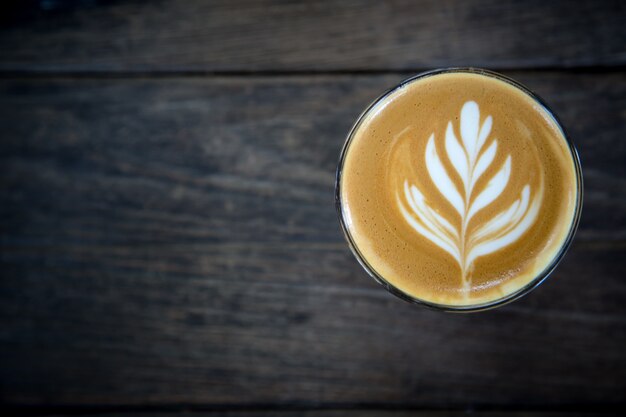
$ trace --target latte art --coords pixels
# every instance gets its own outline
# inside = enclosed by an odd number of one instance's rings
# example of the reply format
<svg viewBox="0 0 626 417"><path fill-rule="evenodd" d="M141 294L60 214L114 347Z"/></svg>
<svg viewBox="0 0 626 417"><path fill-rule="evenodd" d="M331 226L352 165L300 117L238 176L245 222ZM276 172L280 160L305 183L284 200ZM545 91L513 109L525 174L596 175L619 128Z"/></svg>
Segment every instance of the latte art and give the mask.
<svg viewBox="0 0 626 417"><path fill-rule="evenodd" d="M355 255L370 274L394 293L411 300L454 310L471 310L499 304L522 294L543 280L554 267L571 241L580 214L581 190L580 168L574 151L554 117L534 96L512 81L483 71L457 70L422 76L401 85L377 101L360 119L352 131L342 154L337 177L337 199L342 226Z"/></svg>
<svg viewBox="0 0 626 417"><path fill-rule="evenodd" d="M451 255L461 267L463 290L468 291L470 281L469 270L476 258L495 252L516 241L536 220L543 193L543 183L533 194L530 185L524 185L517 199L506 209L482 224L470 224L474 215L497 199L509 184L512 163L510 154L495 175L480 189L475 186L493 162L498 149L498 142L495 138L488 145L493 119L489 115L481 126L479 107L475 101L468 101L463 106L460 117L460 142L455 134L452 122L448 123L445 135L445 152L456 173L448 173L437 152L434 132L428 139L424 159L430 178L439 192L454 208L459 216L454 219L447 219L428 203L428 198L416 186L405 180L402 192L398 194L398 207L407 223L421 235ZM450 177L456 174L460 178L463 186L460 192Z"/></svg>

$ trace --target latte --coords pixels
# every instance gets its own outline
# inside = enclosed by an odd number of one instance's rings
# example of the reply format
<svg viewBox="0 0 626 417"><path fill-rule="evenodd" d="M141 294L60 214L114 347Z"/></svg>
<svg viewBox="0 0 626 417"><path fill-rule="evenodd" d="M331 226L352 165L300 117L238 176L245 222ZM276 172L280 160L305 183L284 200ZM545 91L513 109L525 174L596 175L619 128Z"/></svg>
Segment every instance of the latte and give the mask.
<svg viewBox="0 0 626 417"><path fill-rule="evenodd" d="M366 111L354 127L343 150L337 177L337 200L343 227L353 250L368 272L398 295L414 301L455 310L485 308L512 299L538 284L554 267L571 241L580 213L582 187L579 164L575 151L552 114L530 93L512 81L493 73L473 70L445 70L419 76L404 83L381 98Z"/></svg>

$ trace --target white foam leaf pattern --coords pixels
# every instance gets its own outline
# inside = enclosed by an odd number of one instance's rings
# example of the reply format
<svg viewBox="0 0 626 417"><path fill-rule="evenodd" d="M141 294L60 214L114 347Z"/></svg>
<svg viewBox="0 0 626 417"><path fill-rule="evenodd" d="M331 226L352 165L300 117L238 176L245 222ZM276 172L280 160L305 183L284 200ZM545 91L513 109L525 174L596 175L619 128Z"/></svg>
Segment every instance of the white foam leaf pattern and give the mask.
<svg viewBox="0 0 626 417"><path fill-rule="evenodd" d="M457 245L455 243L445 231L443 224L433 220L433 217L428 209L423 196L416 187L412 187L414 192L411 194L408 182L405 181L404 188L404 194L412 211L417 217L418 222L401 204L400 208L405 218L414 229L450 254L456 258L459 256Z"/></svg>
<svg viewBox="0 0 626 417"><path fill-rule="evenodd" d="M445 143L445 148L451 163L462 180L465 180L465 174L468 169L468 156L464 148L459 143L453 131L452 123L449 122L446 130ZM468 184L463 181L465 187L467 188Z"/></svg>
<svg viewBox="0 0 626 417"><path fill-rule="evenodd" d="M510 154L501 168L487 184L484 190L482 190L470 205L470 209L466 216L468 221L480 210L493 202L504 190L509 180L511 171L511 158Z"/></svg>
<svg viewBox="0 0 626 417"><path fill-rule="evenodd" d="M432 134L429 139L426 148L426 165L431 178L443 195L461 215L463 215L464 207L463 199L457 189L444 167L437 153L434 140L434 134Z"/></svg>
<svg viewBox="0 0 626 417"><path fill-rule="evenodd" d="M474 216L497 200L509 185L513 162L510 154L481 189L476 189L477 182L492 166L497 156L498 142L496 138L486 147L493 123L492 116L487 116L481 126L479 105L473 101L468 101L462 106L459 129L460 141L456 136L452 122L447 123L444 145L447 158L454 168L453 174L448 172L437 151L434 132L428 139L425 151L425 162L430 178L438 191L451 205L461 218L447 219L429 204L429 198L407 179L403 185L403 193L398 193L398 204L403 217L413 229L452 256L459 263L462 273L463 288L468 289L470 281L468 271L477 258L498 251L519 239L536 221L543 196L543 182L533 194L530 185L526 184L515 201L507 208L471 230L467 227ZM463 189L458 189L451 176L459 176Z"/></svg>
<svg viewBox="0 0 626 417"><path fill-rule="evenodd" d="M479 109L476 102L470 101L463 106L461 113L461 124L460 128L463 145L467 152L469 157L472 158L477 152L479 125Z"/></svg>
<svg viewBox="0 0 626 417"><path fill-rule="evenodd" d="M479 134L477 148L481 149L485 142L491 130L492 124L492 117L488 116L483 124L483 125Z"/></svg>
<svg viewBox="0 0 626 417"><path fill-rule="evenodd" d="M470 188L473 188L476 182L482 175L491 164L496 156L497 150L497 141L494 140L490 146L483 153L479 159L474 170L474 175L472 179L472 183L470 184Z"/></svg>

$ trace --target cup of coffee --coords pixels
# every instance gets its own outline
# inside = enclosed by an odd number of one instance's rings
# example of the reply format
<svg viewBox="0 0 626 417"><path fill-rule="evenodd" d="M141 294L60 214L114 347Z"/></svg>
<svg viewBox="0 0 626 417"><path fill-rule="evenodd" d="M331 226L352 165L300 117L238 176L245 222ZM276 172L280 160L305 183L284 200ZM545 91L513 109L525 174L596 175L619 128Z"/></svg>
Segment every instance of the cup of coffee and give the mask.
<svg viewBox="0 0 626 417"><path fill-rule="evenodd" d="M442 310L461 312L479 311L503 305L526 294L546 279L563 257L573 238L580 218L583 189L581 169L576 149L554 114L540 98L515 81L494 72L469 68L453 68L427 72L408 79L375 100L361 115L351 130L341 153L336 179L336 202L340 223L352 252L368 274L394 294L408 301Z"/></svg>

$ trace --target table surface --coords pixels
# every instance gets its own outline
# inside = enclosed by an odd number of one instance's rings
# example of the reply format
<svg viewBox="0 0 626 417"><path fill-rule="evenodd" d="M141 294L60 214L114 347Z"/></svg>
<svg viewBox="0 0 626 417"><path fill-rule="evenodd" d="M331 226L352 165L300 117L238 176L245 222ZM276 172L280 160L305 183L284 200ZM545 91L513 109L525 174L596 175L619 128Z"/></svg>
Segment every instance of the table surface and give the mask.
<svg viewBox="0 0 626 417"><path fill-rule="evenodd" d="M5 7L0 18L1 217L0 342L0 401L17 412L89 414L142 411L175 415L183 411L207 415L352 416L461 415L468 410L487 415L535 415L626 410L626 2L518 0L341 2L256 1L133 1L41 0ZM452 315L422 309L394 298L366 276L348 250L339 228L334 206L334 171L345 135L360 111L381 92L420 70L455 65L486 67L516 78L543 97L557 112L579 149L584 171L585 191L582 221L572 248L551 279L527 297L497 310L473 315Z"/></svg>

